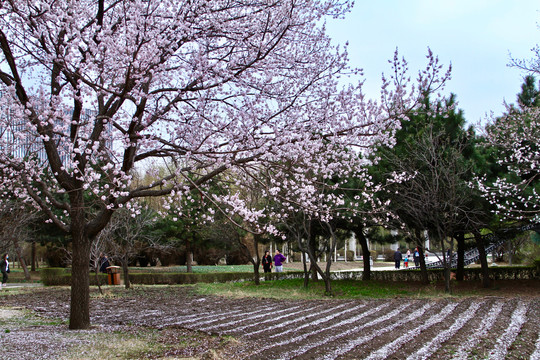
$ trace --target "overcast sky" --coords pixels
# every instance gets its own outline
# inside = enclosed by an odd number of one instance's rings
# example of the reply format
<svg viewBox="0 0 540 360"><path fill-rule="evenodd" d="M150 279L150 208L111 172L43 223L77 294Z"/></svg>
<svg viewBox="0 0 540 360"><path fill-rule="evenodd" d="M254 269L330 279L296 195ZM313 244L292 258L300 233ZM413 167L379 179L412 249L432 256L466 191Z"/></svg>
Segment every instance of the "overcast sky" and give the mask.
<svg viewBox="0 0 540 360"><path fill-rule="evenodd" d="M366 92L373 97L378 97L378 89L382 72L388 72L390 68L387 60L392 58L396 46L409 63L409 69L416 71L426 65L425 57L428 47L437 55L443 64L453 64L452 79L446 87L446 93L456 93L460 108L464 110L466 121L474 124L492 110L498 116L504 111L503 101L514 103L525 73L515 68L508 67L510 56L517 58L533 58L531 49L540 42L540 0L449 0L445 1L433 0L359 0L345 20L329 21L327 25L328 34L338 43L349 42L349 53L352 67L363 67L366 81Z"/></svg>

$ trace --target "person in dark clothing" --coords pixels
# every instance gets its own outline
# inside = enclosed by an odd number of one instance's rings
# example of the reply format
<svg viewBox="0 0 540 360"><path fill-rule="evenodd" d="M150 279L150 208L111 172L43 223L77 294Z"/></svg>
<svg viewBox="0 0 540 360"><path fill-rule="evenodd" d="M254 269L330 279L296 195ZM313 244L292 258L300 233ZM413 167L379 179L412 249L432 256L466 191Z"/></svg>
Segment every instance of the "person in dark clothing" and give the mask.
<svg viewBox="0 0 540 360"><path fill-rule="evenodd" d="M0 286L1 287L6 287L6 285L8 278L8 274L10 271L8 258L9 260L9 256L6 252L6 255L5 253L0 261L0 271L2 274L2 282Z"/></svg>
<svg viewBox="0 0 540 360"><path fill-rule="evenodd" d="M398 248L394 254L395 265L395 269L400 269L400 263L402 259L402 255Z"/></svg>
<svg viewBox="0 0 540 360"><path fill-rule="evenodd" d="M107 268L110 267L110 264L107 256L102 254L100 258L100 272L105 273L107 272Z"/></svg>
<svg viewBox="0 0 540 360"><path fill-rule="evenodd" d="M262 264L264 271L264 273L269 273L271 272L272 264L272 256L271 256L269 251L266 251L262 259Z"/></svg>

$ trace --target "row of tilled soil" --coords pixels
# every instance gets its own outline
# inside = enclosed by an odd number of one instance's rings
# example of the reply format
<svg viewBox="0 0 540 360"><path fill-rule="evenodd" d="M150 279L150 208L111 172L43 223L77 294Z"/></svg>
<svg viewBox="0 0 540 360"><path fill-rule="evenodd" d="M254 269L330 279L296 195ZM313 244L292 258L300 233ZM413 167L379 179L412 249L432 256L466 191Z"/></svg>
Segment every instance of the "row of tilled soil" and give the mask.
<svg viewBox="0 0 540 360"><path fill-rule="evenodd" d="M252 359L459 359L476 358L505 359L527 359L540 360L540 301L539 297L515 298L497 297L446 299L414 299L402 298L378 300L348 300L288 301L268 299L236 299L197 296L183 290L149 291L123 297L100 298L92 299L91 311L93 324L120 326L128 324L165 330L182 328L214 334L231 335L253 345L242 357ZM33 308L46 316L67 318L69 309L63 295L38 304L28 303L27 307ZM24 305L25 299L21 297L19 305Z"/></svg>
<svg viewBox="0 0 540 360"><path fill-rule="evenodd" d="M469 299L460 300L412 300L404 299L369 301L327 302L297 305L293 302L283 302L244 308L241 312L220 311L216 309L211 313L201 316L201 322L191 321L184 325L192 329L227 334L258 341L261 345L250 358L261 359L270 357L274 359L453 359L477 358L508 359L540 359L540 345L539 302L534 300L508 299ZM178 318L176 323L181 323L182 319Z"/></svg>
<svg viewBox="0 0 540 360"><path fill-rule="evenodd" d="M179 327L215 334L230 335L260 344L249 356L250 359L266 358L283 359L459 359L469 358L516 359L528 358L540 360L540 301L536 298L499 298L495 297L433 300L400 298L387 300L328 301L284 301L265 299L229 299L209 297L186 297L181 307L166 305L167 301L149 303L132 321L160 328ZM118 312L119 323L127 316Z"/></svg>

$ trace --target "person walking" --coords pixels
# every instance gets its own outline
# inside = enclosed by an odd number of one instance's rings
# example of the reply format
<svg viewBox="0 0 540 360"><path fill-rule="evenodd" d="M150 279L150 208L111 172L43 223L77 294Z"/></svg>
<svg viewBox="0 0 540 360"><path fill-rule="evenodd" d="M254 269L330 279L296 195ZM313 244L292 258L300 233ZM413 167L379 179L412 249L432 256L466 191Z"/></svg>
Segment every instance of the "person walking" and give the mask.
<svg viewBox="0 0 540 360"><path fill-rule="evenodd" d="M405 255L404 262L404 267L407 268L408 268L409 255Z"/></svg>
<svg viewBox="0 0 540 360"><path fill-rule="evenodd" d="M281 254L279 250L276 249L274 259L274 261L276 272L283 272L283 263L286 259L286 257Z"/></svg>
<svg viewBox="0 0 540 360"><path fill-rule="evenodd" d="M271 272L272 264L272 256L271 256L269 251L267 250L264 255L262 259L262 264L264 271L264 273L269 273Z"/></svg>
<svg viewBox="0 0 540 360"><path fill-rule="evenodd" d="M6 285L8 278L8 274L10 271L8 258L9 260L9 256L6 252L6 255L5 253L0 261L0 271L2 274L2 282L0 286L1 287L6 287Z"/></svg>
<svg viewBox="0 0 540 360"><path fill-rule="evenodd" d="M415 248L414 254L413 255L413 259L416 267L418 267L420 264L420 257L419 253L418 248Z"/></svg>
<svg viewBox="0 0 540 360"><path fill-rule="evenodd" d="M398 248L394 254L395 268L396 269L400 269L400 264L402 259L402 255Z"/></svg>

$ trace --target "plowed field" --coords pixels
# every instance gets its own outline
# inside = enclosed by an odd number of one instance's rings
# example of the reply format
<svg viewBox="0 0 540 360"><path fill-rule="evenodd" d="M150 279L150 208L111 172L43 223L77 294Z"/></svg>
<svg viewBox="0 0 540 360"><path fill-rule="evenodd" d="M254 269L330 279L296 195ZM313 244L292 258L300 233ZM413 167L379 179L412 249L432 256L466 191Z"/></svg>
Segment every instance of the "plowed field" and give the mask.
<svg viewBox="0 0 540 360"><path fill-rule="evenodd" d="M184 287L138 289L118 296L92 298L91 312L94 329L106 331L137 327L152 328L172 337L176 331L193 331L223 337L227 335L239 340L233 352L222 352L227 359L502 359L540 359L540 298L536 296L510 297L493 297L489 296L431 299L401 298L378 300L335 300L301 301L268 299L205 297L192 294ZM0 298L0 307L16 306L30 308L45 317L67 319L69 293L64 289L35 290L32 296L17 295ZM20 334L15 331L0 335L3 347L14 351L25 345L16 339L25 335L22 328ZM55 346L53 341L43 344L40 351L47 352L47 357L34 353L33 358L54 358Z"/></svg>

